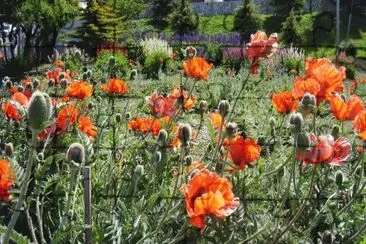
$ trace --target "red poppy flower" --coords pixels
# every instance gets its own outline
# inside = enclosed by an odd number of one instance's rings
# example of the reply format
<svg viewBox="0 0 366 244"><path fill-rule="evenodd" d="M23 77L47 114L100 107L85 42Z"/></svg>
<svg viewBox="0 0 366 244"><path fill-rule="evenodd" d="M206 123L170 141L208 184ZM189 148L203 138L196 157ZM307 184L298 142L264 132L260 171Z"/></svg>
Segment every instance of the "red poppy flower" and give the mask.
<svg viewBox="0 0 366 244"><path fill-rule="evenodd" d="M331 110L333 114L339 121L354 120L357 114L358 114L363 110L365 109L365 105L364 107L362 100L357 96L352 94L347 103L346 103L341 96L337 95L332 95L329 99Z"/></svg>
<svg viewBox="0 0 366 244"><path fill-rule="evenodd" d="M296 111L298 106L298 100L295 100L292 95L291 92L287 91L283 91L285 92L281 92L273 94L272 99L272 103L275 108L277 112L283 114L291 112Z"/></svg>
<svg viewBox="0 0 366 244"><path fill-rule="evenodd" d="M215 173L211 172L206 169L202 169L194 175L189 182L189 183L182 186L181 190L185 196L185 206L192 225L201 229L205 227L205 215L212 215L220 218L224 218L232 214L236 210L239 205L239 199L234 196L231 183L225 178L220 177Z"/></svg>
<svg viewBox="0 0 366 244"><path fill-rule="evenodd" d="M305 152L297 151L297 157L299 160L303 160L303 163L305 166L311 164L326 163L330 165L339 166L344 165L347 161L351 155L352 147L349 141L346 137L341 137L334 141L334 138L330 135L322 135L318 137L312 133L310 137L312 149Z"/></svg>
<svg viewBox="0 0 366 244"><path fill-rule="evenodd" d="M78 128L87 135L94 138L97 136L97 128L93 123L90 117L84 116L80 116L79 120L78 121Z"/></svg>
<svg viewBox="0 0 366 244"><path fill-rule="evenodd" d="M16 102L17 102L24 107L27 107L29 101L28 97L21 92L17 92L15 93L14 93L11 99L12 100Z"/></svg>
<svg viewBox="0 0 366 244"><path fill-rule="evenodd" d="M160 119L149 117L148 118L136 117L135 119L128 121L128 128L129 128L134 131L138 131L144 134L148 133L152 133L153 136L157 136L163 124L167 122L167 117L164 117Z"/></svg>
<svg viewBox="0 0 366 244"><path fill-rule="evenodd" d="M245 140L243 136L236 136L231 140L230 140L226 143L225 144L229 151L228 157L232 160L234 164L238 166L240 170L244 170L248 164L249 164L255 161L259 158L261 151L261 149L259 145L252 139L246 139Z"/></svg>
<svg viewBox="0 0 366 244"><path fill-rule="evenodd" d="M69 85L66 90L66 96L83 100L88 97L92 95L93 90L92 86L87 82L83 81L76 81L78 82L74 82Z"/></svg>
<svg viewBox="0 0 366 244"><path fill-rule="evenodd" d="M67 128L75 123L76 123L77 119L79 115L79 110L72 104L70 104L60 109L60 111L58 112L56 124L58 130L63 130L61 131L67 130Z"/></svg>
<svg viewBox="0 0 366 244"><path fill-rule="evenodd" d="M188 59L183 62L183 67L186 74L189 77L197 79L202 79L206 81L208 80L208 72L212 69L213 65L214 64L210 64L204 59L206 58L198 57L195 57Z"/></svg>
<svg viewBox="0 0 366 244"><path fill-rule="evenodd" d="M4 202L8 202L10 197L10 190L12 189L15 179L15 175L12 169L11 165L9 161L4 159L0 159L0 197Z"/></svg>
<svg viewBox="0 0 366 244"><path fill-rule="evenodd" d="M360 138L365 141L366 139L366 110L362 111L355 117L353 124L354 122L354 128L357 133L358 133Z"/></svg>
<svg viewBox="0 0 366 244"><path fill-rule="evenodd" d="M170 116L170 117L174 116L176 110L175 107L176 98L171 96L163 97L165 96L159 95L158 95L157 91L154 91L151 96L146 98L148 107L149 107L151 114L155 116L156 117Z"/></svg>
<svg viewBox="0 0 366 244"><path fill-rule="evenodd" d="M7 119L11 119L13 120L20 121L22 120L22 116L20 115L18 110L15 105L14 105L9 102L5 103L7 104L2 104L2 110Z"/></svg>
<svg viewBox="0 0 366 244"><path fill-rule="evenodd" d="M111 94L122 95L127 93L128 92L128 88L126 84L123 80L115 79L110 79L108 83L106 84L102 84L101 86L101 90L107 93Z"/></svg>

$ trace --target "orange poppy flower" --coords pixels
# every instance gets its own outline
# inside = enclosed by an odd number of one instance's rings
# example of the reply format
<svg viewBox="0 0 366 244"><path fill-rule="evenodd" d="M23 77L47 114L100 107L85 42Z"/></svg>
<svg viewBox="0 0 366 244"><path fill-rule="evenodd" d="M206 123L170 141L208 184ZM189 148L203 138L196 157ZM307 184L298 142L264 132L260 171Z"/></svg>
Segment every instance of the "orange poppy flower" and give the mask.
<svg viewBox="0 0 366 244"><path fill-rule="evenodd" d="M79 110L72 104L70 104L66 106L62 107L58 113L56 123L57 129L62 130L67 130L67 128L75 123L76 123L77 119L79 115Z"/></svg>
<svg viewBox="0 0 366 244"><path fill-rule="evenodd" d="M7 119L11 119L13 120L20 121L22 120L22 116L20 115L18 110L15 105L14 105L9 102L5 104L2 104L2 110Z"/></svg>
<svg viewBox="0 0 366 244"><path fill-rule="evenodd" d="M219 177L216 173L208 171L207 169L202 169L194 175L189 182L189 183L182 186L181 190L185 197L185 206L192 225L201 229L205 227L205 215L212 215L222 219L232 214L236 210L239 205L239 199L233 195L231 183L225 178Z"/></svg>
<svg viewBox="0 0 366 244"><path fill-rule="evenodd" d="M71 72L68 68L64 73L63 70L60 68L54 68L56 69L46 72L46 76L48 80L52 79L57 83L55 84L59 84L61 80L59 78L61 73L65 74L64 75L64 79L68 80L66 81L71 81Z"/></svg>
<svg viewBox="0 0 366 244"><path fill-rule="evenodd" d="M57 60L53 63L59 68L63 68L64 66L64 62L61 60Z"/></svg>
<svg viewBox="0 0 366 244"><path fill-rule="evenodd" d="M15 181L15 175L9 161L5 159L0 159L0 197L4 202L8 202L10 197L10 191L12 188Z"/></svg>
<svg viewBox="0 0 366 244"><path fill-rule="evenodd" d="M211 122L215 130L220 130L221 126L224 126L225 122L225 120L223 124L222 119L223 121L222 117L219 112L215 111L217 112L211 112L208 114L208 118Z"/></svg>
<svg viewBox="0 0 366 244"><path fill-rule="evenodd" d="M111 94L122 95L128 92L128 88L126 84L123 80L115 79L110 79L108 83L106 84L102 84L101 86L101 90L107 93Z"/></svg>
<svg viewBox="0 0 366 244"><path fill-rule="evenodd" d="M171 96L177 99L179 99L183 100L183 108L187 110L188 110L192 109L197 100L195 97L191 96L189 96L189 94L187 90L182 90L182 91L178 88L174 88L171 94Z"/></svg>
<svg viewBox="0 0 366 244"><path fill-rule="evenodd" d="M243 136L236 136L226 144L228 148L229 152L228 156L232 160L234 164L238 166L240 170L244 170L246 167L246 165L251 163L255 161L259 158L261 151L261 149L259 145L252 139L246 139L245 140Z"/></svg>
<svg viewBox="0 0 366 244"><path fill-rule="evenodd" d="M87 135L95 138L97 135L97 128L93 123L90 117L84 116L80 116L78 123L79 123L78 128Z"/></svg>
<svg viewBox="0 0 366 244"><path fill-rule="evenodd" d="M325 58L315 59L307 58L306 63L306 71L307 77L315 79L319 84L320 90L317 96L319 103L329 96L331 93L335 92L339 93L343 92L344 86L343 81L346 77L345 70L347 70L343 66L338 69L332 64L330 60Z"/></svg>
<svg viewBox="0 0 366 244"><path fill-rule="evenodd" d="M353 124L354 122L354 127L355 131L359 134L359 136L362 140L366 141L366 110L362 111L355 117Z"/></svg>
<svg viewBox="0 0 366 244"><path fill-rule="evenodd" d="M162 127L160 122L158 119L150 117L146 118L137 117L133 120L128 121L128 128L129 128L134 131L139 131L144 134L151 132L153 136L157 136L159 132Z"/></svg>
<svg viewBox="0 0 366 244"><path fill-rule="evenodd" d="M206 81L208 80L208 72L212 69L213 65L214 64L210 64L204 59L206 58L198 57L195 57L188 59L183 62L183 67L186 74L189 77L197 79L202 79Z"/></svg>
<svg viewBox="0 0 366 244"><path fill-rule="evenodd" d="M364 111L365 107L363 104L362 100L356 95L352 95L346 103L341 96L337 95L332 95L329 99L331 110L333 114L339 121L354 120L354 119L358 113L359 114L363 109Z"/></svg>
<svg viewBox="0 0 366 244"><path fill-rule="evenodd" d="M272 99L272 103L275 108L277 112L283 114L291 112L296 111L298 106L298 100L295 100L292 95L291 92L287 91L283 91L285 92L281 92L273 94Z"/></svg>
<svg viewBox="0 0 366 244"><path fill-rule="evenodd" d="M17 92L13 94L11 100L15 101L16 102L17 102L24 107L26 107L27 106L29 101L28 97L21 92Z"/></svg>
<svg viewBox="0 0 366 244"><path fill-rule="evenodd" d="M309 93L315 96L319 93L320 89L320 85L319 84L316 80L312 78L296 77L295 81L294 82L292 92L292 96L296 99L300 99L306 94L304 93Z"/></svg>
<svg viewBox="0 0 366 244"><path fill-rule="evenodd" d="M87 82L83 81L76 81L78 82L74 82L69 85L66 90L66 96L83 100L88 97L92 95L93 90L92 86Z"/></svg>
<svg viewBox="0 0 366 244"><path fill-rule="evenodd" d="M30 84L32 84L32 79L28 77L24 79L23 78L22 83L25 87L26 86Z"/></svg>
<svg viewBox="0 0 366 244"><path fill-rule="evenodd" d="M334 139L331 135L322 135L317 137L314 133L310 134L311 145L313 145L311 149L305 152L298 151L297 156L298 160L303 160L303 165L306 166L310 164L326 163L330 165L339 166L344 165L347 161L351 155L352 147L348 139L344 137L340 137L335 142Z"/></svg>

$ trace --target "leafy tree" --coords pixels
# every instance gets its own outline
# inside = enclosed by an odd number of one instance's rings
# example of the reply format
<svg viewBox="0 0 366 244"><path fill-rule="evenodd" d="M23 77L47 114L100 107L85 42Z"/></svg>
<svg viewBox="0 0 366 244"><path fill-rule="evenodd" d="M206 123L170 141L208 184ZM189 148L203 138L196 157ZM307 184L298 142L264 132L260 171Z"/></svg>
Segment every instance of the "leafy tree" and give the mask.
<svg viewBox="0 0 366 244"><path fill-rule="evenodd" d="M115 5L118 14L119 16L124 18L124 20L130 20L130 19L138 17L145 9L146 6L145 5L143 0L115 0L110 0L112 4L113 8L114 6L114 1L115 1L116 7Z"/></svg>
<svg viewBox="0 0 366 244"><path fill-rule="evenodd" d="M76 32L75 37L80 38L80 41L78 41L78 45L94 56L96 49L99 44L115 43L118 39L125 31L125 25L122 17L118 16L117 12L109 2L99 2L95 0L89 1L89 3L84 14L83 15L82 20L84 23Z"/></svg>
<svg viewBox="0 0 366 244"><path fill-rule="evenodd" d="M297 14L292 10L289 15L286 19L282 24L281 32L280 36L280 40L287 44L302 45L306 45L310 44L313 22L312 18L305 15L301 15Z"/></svg>
<svg viewBox="0 0 366 244"><path fill-rule="evenodd" d="M262 29L263 25L263 20L257 11L256 7L253 3L252 0L246 0L236 11L234 18L234 30L238 32L245 38L249 40L251 34L256 32L258 30Z"/></svg>
<svg viewBox="0 0 366 244"><path fill-rule="evenodd" d="M173 6L173 10L169 17L170 24L173 30L180 34L188 33L193 31L197 29L199 23L195 13L194 12L192 6L190 2L186 0L178 0Z"/></svg>
<svg viewBox="0 0 366 244"><path fill-rule="evenodd" d="M152 14L153 24L160 27L164 27L168 25L169 21L168 16L173 12L174 6L174 1L170 0L153 0L151 4L152 6Z"/></svg>

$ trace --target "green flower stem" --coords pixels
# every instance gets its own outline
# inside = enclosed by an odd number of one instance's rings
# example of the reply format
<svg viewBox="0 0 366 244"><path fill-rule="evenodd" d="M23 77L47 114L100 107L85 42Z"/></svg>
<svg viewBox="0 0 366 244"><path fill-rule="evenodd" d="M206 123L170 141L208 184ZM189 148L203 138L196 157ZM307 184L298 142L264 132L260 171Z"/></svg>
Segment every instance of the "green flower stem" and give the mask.
<svg viewBox="0 0 366 244"><path fill-rule="evenodd" d="M312 193L314 186L314 182L316 171L318 165L315 165L313 169L312 174L310 186L307 196L305 200L302 204L297 212L284 229L282 230L273 243L274 244L278 243L283 235L288 231L297 220L300 216L304 210L309 199Z"/></svg>
<svg viewBox="0 0 366 244"><path fill-rule="evenodd" d="M29 152L28 161L24 178L21 188L20 194L15 208L15 212L13 213L6 232L3 239L3 244L8 244L9 242L10 236L13 230L19 216L21 208L25 199L28 188L33 166L35 150L38 134L38 132L34 131L32 133L31 147Z"/></svg>
<svg viewBox="0 0 366 244"><path fill-rule="evenodd" d="M25 211L26 213L27 221L30 231L32 237L33 243L38 244L38 242L35 234L33 222L28 210L27 208Z"/></svg>

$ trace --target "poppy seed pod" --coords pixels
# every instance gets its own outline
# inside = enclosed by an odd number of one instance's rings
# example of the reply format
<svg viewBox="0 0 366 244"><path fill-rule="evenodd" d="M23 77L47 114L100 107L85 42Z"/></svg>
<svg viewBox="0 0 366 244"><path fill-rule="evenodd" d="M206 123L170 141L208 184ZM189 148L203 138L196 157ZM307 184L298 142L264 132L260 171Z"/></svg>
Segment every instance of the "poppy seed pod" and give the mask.
<svg viewBox="0 0 366 244"><path fill-rule="evenodd" d="M338 140L340 129L338 125L335 125L332 127L331 134L335 141L337 138Z"/></svg>
<svg viewBox="0 0 366 244"><path fill-rule="evenodd" d="M72 162L72 161L78 164L80 164L84 162L85 158L85 150L83 145L79 143L72 143L69 147L66 154L66 158L68 162Z"/></svg>
<svg viewBox="0 0 366 244"><path fill-rule="evenodd" d="M228 136L233 136L237 133L237 129L238 127L236 123L234 122L230 122L226 124L226 132Z"/></svg>
<svg viewBox="0 0 366 244"><path fill-rule="evenodd" d="M226 100L222 100L221 102L220 100L219 107L219 112L223 119L224 118L225 118L228 113L229 113L230 107L230 103Z"/></svg>
<svg viewBox="0 0 366 244"><path fill-rule="evenodd" d="M304 122L303 117L301 113L292 113L290 117L290 121L289 121L292 133L297 134L301 132L302 130L303 124Z"/></svg>
<svg viewBox="0 0 366 244"><path fill-rule="evenodd" d="M305 93L305 94L301 100L300 103L300 110L306 114L311 113L313 112L315 107L316 107L316 97L313 95L309 93Z"/></svg>
<svg viewBox="0 0 366 244"><path fill-rule="evenodd" d="M340 170L336 172L335 181L338 187L339 185L339 187L342 186L343 180L343 175L342 170L341 172Z"/></svg>
<svg viewBox="0 0 366 244"><path fill-rule="evenodd" d="M331 232L327 230L323 232L322 237L322 243L325 244L331 244L333 240L333 237Z"/></svg>
<svg viewBox="0 0 366 244"><path fill-rule="evenodd" d="M202 113L205 113L207 111L208 105L207 101L204 100L200 101L200 102L199 106Z"/></svg>
<svg viewBox="0 0 366 244"><path fill-rule="evenodd" d="M295 146L298 150L303 152L307 151L311 144L311 142L310 137L308 133L301 133L296 136Z"/></svg>
<svg viewBox="0 0 366 244"><path fill-rule="evenodd" d="M17 87L17 91L20 92L24 92L24 90L25 90L23 86L20 85Z"/></svg>
<svg viewBox="0 0 366 244"><path fill-rule="evenodd" d="M190 125L186 124L184 124L179 127L178 137L182 144L182 146L188 146L191 139L192 134L192 130Z"/></svg>
<svg viewBox="0 0 366 244"><path fill-rule="evenodd" d="M5 155L9 157L13 157L12 156L14 152L14 148L12 143L10 142L11 143L6 143L4 149Z"/></svg>
<svg viewBox="0 0 366 244"><path fill-rule="evenodd" d="M139 177L143 175L144 175L144 167L143 166L139 164L140 165L137 165L134 171L134 173L137 174L135 175Z"/></svg>
<svg viewBox="0 0 366 244"><path fill-rule="evenodd" d="M46 125L45 123L49 120L51 113L51 104L49 96L46 94L38 91L33 93L29 103L28 111L28 115L30 126L31 129L35 132L39 132L44 129Z"/></svg>
<svg viewBox="0 0 366 244"><path fill-rule="evenodd" d="M161 129L158 134L157 141L157 142L160 147L165 147L167 145L168 135L167 131L165 129Z"/></svg>

